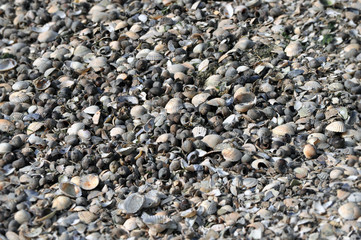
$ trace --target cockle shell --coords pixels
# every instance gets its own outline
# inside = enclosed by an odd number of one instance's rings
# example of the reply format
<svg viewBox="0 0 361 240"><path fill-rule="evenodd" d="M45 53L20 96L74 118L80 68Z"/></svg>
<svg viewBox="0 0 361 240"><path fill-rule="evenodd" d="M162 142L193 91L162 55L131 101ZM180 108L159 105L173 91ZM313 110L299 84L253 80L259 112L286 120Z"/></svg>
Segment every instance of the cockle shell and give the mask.
<svg viewBox="0 0 361 240"><path fill-rule="evenodd" d="M352 202L350 202L343 205L338 209L338 213L339 213L341 217L347 220L354 220L360 217L361 215L361 211L360 207L356 204Z"/></svg>
<svg viewBox="0 0 361 240"><path fill-rule="evenodd" d="M26 102L30 100L30 97L24 92L18 91L20 92L15 92L10 94L9 99L10 102L15 103L22 103Z"/></svg>
<svg viewBox="0 0 361 240"><path fill-rule="evenodd" d="M17 63L14 59L10 58L5 58L7 59L0 59L0 72L2 72L10 70L16 67Z"/></svg>
<svg viewBox="0 0 361 240"><path fill-rule="evenodd" d="M199 137L204 137L206 135L207 131L207 129L203 127L199 126L198 126L194 128L193 128L192 132L194 137L196 138Z"/></svg>
<svg viewBox="0 0 361 240"><path fill-rule="evenodd" d="M295 131L293 127L289 124L284 124L279 126L278 126L273 129L272 132L275 135L279 136L283 136L287 134L291 136L295 134Z"/></svg>
<svg viewBox="0 0 361 240"><path fill-rule="evenodd" d="M347 131L347 129L344 123L340 121L335 121L337 122L333 122L326 126L326 130L333 132L343 133Z"/></svg>
<svg viewBox="0 0 361 240"><path fill-rule="evenodd" d="M223 137L219 136L221 135L213 134L209 134L211 135L207 135L201 140L205 143L211 148L214 149L217 145L223 141Z"/></svg>
<svg viewBox="0 0 361 240"><path fill-rule="evenodd" d="M52 208L56 208L55 209L60 211L68 208L71 206L72 202L70 198L66 196L59 196L53 200L52 204Z"/></svg>
<svg viewBox="0 0 361 240"><path fill-rule="evenodd" d="M241 152L241 151L235 148L227 148L222 150L222 155L226 161L230 161L235 162L239 161L242 157L243 156Z"/></svg>
<svg viewBox="0 0 361 240"><path fill-rule="evenodd" d="M210 96L210 94L208 93L200 93L196 95L192 98L192 101L191 101L194 106L197 107L201 104L205 102Z"/></svg>
<svg viewBox="0 0 361 240"><path fill-rule="evenodd" d="M10 132L15 130L15 125L11 122L5 119L0 119L0 131L5 132Z"/></svg>
<svg viewBox="0 0 361 240"><path fill-rule="evenodd" d="M153 61L159 61L163 59L163 55L155 51L151 51L151 53L150 51L146 57L146 60Z"/></svg>
<svg viewBox="0 0 361 240"><path fill-rule="evenodd" d="M303 51L301 43L297 41L293 41L295 42L291 42L285 49L285 52L288 57L294 57L299 55Z"/></svg>
<svg viewBox="0 0 361 240"><path fill-rule="evenodd" d="M27 134L29 135L33 133L34 133L40 129L44 126L44 123L40 122L33 122L28 126L27 130Z"/></svg>
<svg viewBox="0 0 361 240"><path fill-rule="evenodd" d="M315 158L317 155L317 154L316 150L314 146L310 144L306 144L304 147L303 152L306 158L309 159Z"/></svg>
<svg viewBox="0 0 361 240"><path fill-rule="evenodd" d="M165 107L166 110L168 114L171 114L179 112L183 107L183 103L181 99L179 98L173 98L169 100Z"/></svg>

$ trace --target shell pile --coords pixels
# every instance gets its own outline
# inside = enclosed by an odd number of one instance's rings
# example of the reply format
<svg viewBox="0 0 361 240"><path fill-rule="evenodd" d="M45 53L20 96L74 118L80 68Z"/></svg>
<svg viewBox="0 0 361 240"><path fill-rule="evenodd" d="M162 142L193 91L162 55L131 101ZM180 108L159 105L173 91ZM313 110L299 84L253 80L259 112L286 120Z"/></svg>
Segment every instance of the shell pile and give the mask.
<svg viewBox="0 0 361 240"><path fill-rule="evenodd" d="M360 239L361 230L361 0L329 0L292 1L288 0L248 0L226 1L166 0L147 1L143 0L91 1L81 0L3 1L0 5L1 40L0 63L0 239L338 239Z"/></svg>

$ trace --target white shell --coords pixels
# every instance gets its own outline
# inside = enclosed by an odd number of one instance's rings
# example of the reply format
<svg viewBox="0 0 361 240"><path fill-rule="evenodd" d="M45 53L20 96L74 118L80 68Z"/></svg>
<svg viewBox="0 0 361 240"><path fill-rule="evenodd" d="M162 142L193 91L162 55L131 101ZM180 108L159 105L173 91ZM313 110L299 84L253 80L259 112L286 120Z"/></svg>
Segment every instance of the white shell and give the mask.
<svg viewBox="0 0 361 240"><path fill-rule="evenodd" d="M193 128L192 132L194 137L196 138L199 137L204 137L206 135L207 131L207 129L203 127L199 126L198 126L194 128Z"/></svg>
<svg viewBox="0 0 361 240"><path fill-rule="evenodd" d="M27 129L27 134L29 135L39 130L40 128L44 126L44 123L40 122L34 122L30 124Z"/></svg>
<svg viewBox="0 0 361 240"><path fill-rule="evenodd" d="M291 136L295 134L295 131L293 127L289 124L284 124L279 126L278 126L273 129L272 132L275 135L279 136L283 136L287 134Z"/></svg>
<svg viewBox="0 0 361 240"><path fill-rule="evenodd" d="M340 121L335 121L337 122L333 122L326 126L326 130L333 132L337 132L342 133L347 131L347 129L344 123Z"/></svg>
<svg viewBox="0 0 361 240"><path fill-rule="evenodd" d="M232 18L233 14L234 14L234 10L231 4L227 4L222 10L222 14L226 17L228 18Z"/></svg>
<svg viewBox="0 0 361 240"><path fill-rule="evenodd" d="M14 59L10 58L6 58L8 59L0 59L0 72L2 72L10 70L16 67L17 63Z"/></svg>
<svg viewBox="0 0 361 240"><path fill-rule="evenodd" d="M84 109L84 112L88 114L94 114L98 111L99 111L100 108L98 106L94 105L93 105L91 106L90 106Z"/></svg>
<svg viewBox="0 0 361 240"><path fill-rule="evenodd" d="M163 55L155 51L151 51L151 53L150 51L146 57L146 60L153 61L159 61L163 59Z"/></svg>
<svg viewBox="0 0 361 240"><path fill-rule="evenodd" d="M82 194L81 188L75 184L68 182L64 183L60 183L59 186L59 190L65 195L74 198L80 197Z"/></svg>
<svg viewBox="0 0 361 240"><path fill-rule="evenodd" d="M12 148L12 145L8 143L0 143L0 154L2 154L6 153L11 152Z"/></svg>
<svg viewBox="0 0 361 240"><path fill-rule="evenodd" d="M291 42L285 49L285 52L288 57L294 57L299 55L303 51L301 43L297 41L293 41L295 42Z"/></svg>
<svg viewBox="0 0 361 240"><path fill-rule="evenodd" d="M99 179L98 175L94 174L87 174L89 175L85 175L80 178L80 187L85 190L91 190L97 187L99 183Z"/></svg>
<svg viewBox="0 0 361 240"><path fill-rule="evenodd" d="M30 98L26 93L22 92L15 92L11 94L10 93L9 100L10 102L15 103L22 103L26 102L31 99Z"/></svg>
<svg viewBox="0 0 361 240"><path fill-rule="evenodd" d="M241 151L235 148L227 148L222 150L222 155L226 161L229 161L236 162L240 160L241 160L242 155Z"/></svg>
<svg viewBox="0 0 361 240"><path fill-rule="evenodd" d="M134 193L130 195L125 199L124 204L125 211L128 213L135 213L141 209L144 203L145 199L145 197L144 196L137 193Z"/></svg>
<svg viewBox="0 0 361 240"><path fill-rule="evenodd" d="M173 98L169 100L165 107L166 110L168 114L171 114L179 112L183 107L183 103L181 99L179 98Z"/></svg>
<svg viewBox="0 0 361 240"><path fill-rule="evenodd" d="M80 122L76 123L74 123L67 131L68 134L71 135L76 135L77 133L80 129L84 129L85 128L85 124Z"/></svg>
<svg viewBox="0 0 361 240"><path fill-rule="evenodd" d="M81 140L89 140L91 137L91 132L87 130L81 129L77 132L77 134Z"/></svg>

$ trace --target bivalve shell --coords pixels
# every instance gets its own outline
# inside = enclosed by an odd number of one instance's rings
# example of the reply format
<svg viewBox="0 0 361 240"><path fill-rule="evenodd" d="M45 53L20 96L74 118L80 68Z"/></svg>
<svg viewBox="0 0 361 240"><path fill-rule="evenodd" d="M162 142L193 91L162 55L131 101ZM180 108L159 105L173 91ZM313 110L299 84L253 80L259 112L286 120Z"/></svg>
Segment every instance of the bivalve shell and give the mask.
<svg viewBox="0 0 361 240"><path fill-rule="evenodd" d="M310 144L306 144L303 150L303 152L306 158L309 159L315 158L317 155L317 154L316 150L314 146Z"/></svg>
<svg viewBox="0 0 361 240"><path fill-rule="evenodd" d="M99 178L98 175L94 174L89 174L81 177L80 182L80 187L85 190L90 190L94 189L98 186L99 182Z"/></svg>
<svg viewBox="0 0 361 240"><path fill-rule="evenodd" d="M293 127L289 124L282 124L284 125L280 125L274 128L272 131L273 134L279 136L285 136L287 134L291 136L295 134L295 131Z"/></svg>
<svg viewBox="0 0 361 240"><path fill-rule="evenodd" d="M16 67L17 66L17 62L13 59L11 58L8 58L4 59L0 59L0 72L2 72L10 70Z"/></svg>
<svg viewBox="0 0 361 240"><path fill-rule="evenodd" d="M297 41L293 41L295 42L291 42L285 49L285 52L288 57L294 57L299 55L303 51L301 43Z"/></svg>
<svg viewBox="0 0 361 240"><path fill-rule="evenodd" d="M169 100L165 107L166 110L168 114L171 114L179 112L183 107L183 103L181 99L179 98L173 98Z"/></svg>
<svg viewBox="0 0 361 240"><path fill-rule="evenodd" d="M242 184L243 182L243 186L245 186L247 188L251 188L255 187L258 183L258 180L255 178L244 178Z"/></svg>
<svg viewBox="0 0 361 240"><path fill-rule="evenodd" d="M40 122L34 122L30 124L27 129L27 134L29 135L34 133L40 129L44 126L44 123Z"/></svg>
<svg viewBox="0 0 361 240"><path fill-rule="evenodd" d="M133 193L126 198L124 202L124 208L127 213L135 213L141 209L145 201L145 197L144 196L137 193Z"/></svg>
<svg viewBox="0 0 361 240"><path fill-rule="evenodd" d="M11 122L5 119L0 119L0 131L5 132L10 132L15 130L15 125Z"/></svg>
<svg viewBox="0 0 361 240"><path fill-rule="evenodd" d="M217 145L223 141L223 137L219 136L221 135L213 134L209 134L211 135L206 135L202 140L202 142L206 143L210 148L214 149Z"/></svg>
<svg viewBox="0 0 361 240"><path fill-rule="evenodd" d="M55 209L60 211L68 208L72 205L72 202L70 198L66 196L59 196L53 200L52 204L52 208L56 208Z"/></svg>
<svg viewBox="0 0 361 240"><path fill-rule="evenodd" d="M242 156L243 156L240 150L239 150L235 148L227 148L222 150L222 155L226 161L236 162L240 160L241 160Z"/></svg>
<svg viewBox="0 0 361 240"><path fill-rule="evenodd" d="M22 103L26 102L30 100L30 98L26 93L19 91L21 92L15 92L10 94L9 99L10 102L15 103Z"/></svg>
<svg viewBox="0 0 361 240"><path fill-rule="evenodd" d="M354 220L360 217L361 215L361 211L360 207L356 204L352 202L350 202L343 205L338 209L338 213L339 213L341 217L347 220Z"/></svg>
<svg viewBox="0 0 361 240"><path fill-rule="evenodd" d="M151 51L151 53L150 51L146 57L146 60L151 61L159 61L163 59L163 55L155 51Z"/></svg>
<svg viewBox="0 0 361 240"><path fill-rule="evenodd" d="M64 183L60 183L59 186L59 190L65 195L74 198L80 197L82 194L82 192L79 186L70 182L66 182Z"/></svg>
<svg viewBox="0 0 361 240"><path fill-rule="evenodd" d="M326 126L326 130L333 132L342 133L346 132L347 130L346 126L345 125L342 121L335 121L337 122L333 122Z"/></svg>
<svg viewBox="0 0 361 240"><path fill-rule="evenodd" d="M203 127L199 126L198 126L194 128L193 128L192 132L194 137L196 138L199 137L204 137L206 135L207 131L207 129Z"/></svg>
<svg viewBox="0 0 361 240"><path fill-rule="evenodd" d="M0 154L3 154L11 152L12 148L12 145L8 143L0 143Z"/></svg>

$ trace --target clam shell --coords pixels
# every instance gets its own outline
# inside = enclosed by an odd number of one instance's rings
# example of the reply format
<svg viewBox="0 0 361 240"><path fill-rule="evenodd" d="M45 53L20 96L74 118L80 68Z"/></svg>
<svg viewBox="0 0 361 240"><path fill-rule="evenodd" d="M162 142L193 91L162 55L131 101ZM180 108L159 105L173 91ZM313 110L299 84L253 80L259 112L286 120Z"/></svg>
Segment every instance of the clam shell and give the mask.
<svg viewBox="0 0 361 240"><path fill-rule="evenodd" d="M118 135L121 135L126 132L125 131L123 128L119 127L118 128L117 126L113 128L110 132L110 136L113 137L114 137Z"/></svg>
<svg viewBox="0 0 361 240"><path fill-rule="evenodd" d="M240 160L241 160L242 156L242 152L235 148L227 148L222 150L222 155L226 161L236 162Z"/></svg>
<svg viewBox="0 0 361 240"><path fill-rule="evenodd" d="M86 108L83 110L85 113L93 115L94 114L101 109L97 106L95 105L91 105L93 106L90 106Z"/></svg>
<svg viewBox="0 0 361 240"><path fill-rule="evenodd" d="M0 154L4 154L10 152L11 152L12 148L12 145L8 143L0 143Z"/></svg>
<svg viewBox="0 0 361 240"><path fill-rule="evenodd" d="M354 220L360 217L361 215L361 211L360 207L356 204L352 202L350 202L343 205L338 209L338 213L339 213L341 217L347 220Z"/></svg>
<svg viewBox="0 0 361 240"><path fill-rule="evenodd" d="M259 181L255 178L245 178L244 180L243 178L242 184L243 182L243 186L245 186L247 188L252 188L256 186L257 186L258 182Z"/></svg>
<svg viewBox="0 0 361 240"><path fill-rule="evenodd" d="M242 113L247 111L255 105L257 101L256 95L250 92L243 92L243 89L239 89L235 92L234 97L234 103L236 104L235 107L236 111Z"/></svg>
<svg viewBox="0 0 361 240"><path fill-rule="evenodd" d="M183 103L181 99L179 98L173 98L169 100L165 107L166 110L168 114L171 114L179 112L183 107Z"/></svg>
<svg viewBox="0 0 361 240"><path fill-rule="evenodd" d="M44 90L50 87L51 83L52 82L48 79L44 78L38 78L40 79L36 79L33 83L36 89L39 90Z"/></svg>
<svg viewBox="0 0 361 240"><path fill-rule="evenodd" d="M161 199L157 191L153 190L151 190L145 194L145 200L143 206L143 208L151 208L156 207L160 204L161 200Z"/></svg>
<svg viewBox="0 0 361 240"><path fill-rule="evenodd" d="M337 122L333 122L326 126L326 130L333 132L343 133L347 131L347 129L345 125L342 121L335 121Z"/></svg>
<svg viewBox="0 0 361 240"><path fill-rule="evenodd" d="M144 58L148 57L146 56L152 51L149 49L143 49L139 51L136 56L137 59Z"/></svg>
<svg viewBox="0 0 361 240"><path fill-rule="evenodd" d="M303 152L306 158L309 159L315 158L317 155L317 154L316 150L314 146L310 144L306 144L304 147Z"/></svg>
<svg viewBox="0 0 361 240"><path fill-rule="evenodd" d="M297 41L293 41L295 42L291 42L285 49L285 52L288 57L294 57L299 55L303 51L301 43Z"/></svg>
<svg viewBox="0 0 361 240"><path fill-rule="evenodd" d="M322 88L321 84L316 81L310 80L312 81L307 81L302 88L304 90L312 92L318 92L323 89Z"/></svg>
<svg viewBox="0 0 361 240"><path fill-rule="evenodd" d="M268 168L270 167L270 162L264 159L255 159L257 160L253 161L251 165L253 168L259 170L257 169Z"/></svg>
<svg viewBox="0 0 361 240"><path fill-rule="evenodd" d="M80 129L84 129L85 128L85 124L80 122L79 122L72 124L72 125L67 131L68 135L76 135L77 133Z"/></svg>
<svg viewBox="0 0 361 240"><path fill-rule="evenodd" d="M53 200L52 204L52 208L53 208L60 211L68 208L72 205L72 202L70 198L66 196L59 196Z"/></svg>
<svg viewBox="0 0 361 240"><path fill-rule="evenodd" d="M89 174L81 177L80 182L80 187L85 190L90 190L94 189L98 186L99 182L99 178L98 175L94 174Z"/></svg>
<svg viewBox="0 0 361 240"><path fill-rule="evenodd" d="M82 212L78 212L78 216L80 220L81 221L87 224L89 224L95 220L96 220L97 217L98 216L93 213L89 211L80 211Z"/></svg>
<svg viewBox="0 0 361 240"><path fill-rule="evenodd" d="M148 214L144 212L141 217L143 222L148 225L163 224L167 223L168 222L172 220L167 217L168 216L160 215L148 215Z"/></svg>
<svg viewBox="0 0 361 240"><path fill-rule="evenodd" d="M29 135L34 133L40 129L44 126L44 123L40 122L33 122L28 126L27 130L27 134Z"/></svg>
<svg viewBox="0 0 361 240"><path fill-rule="evenodd" d="M91 133L90 131L81 129L81 130L78 131L77 134L81 140L89 140L91 137Z"/></svg>
<svg viewBox="0 0 361 240"><path fill-rule="evenodd" d="M287 134L291 136L294 135L295 135L295 131L293 127L289 124L285 124L278 126L273 129L272 132L275 135L279 136L283 136Z"/></svg>
<svg viewBox="0 0 361 240"><path fill-rule="evenodd" d="M199 72L203 72L207 70L209 65L209 60L207 59L203 60L198 66L198 70Z"/></svg>
<svg viewBox="0 0 361 240"><path fill-rule="evenodd" d="M151 53L150 51L146 57L146 60L153 61L159 61L163 59L164 58L163 55L155 51L151 51Z"/></svg>
<svg viewBox="0 0 361 240"><path fill-rule="evenodd" d="M194 128L193 128L192 132L194 137L196 138L199 137L204 137L206 135L207 131L207 129L203 127L199 126L198 126Z"/></svg>
<svg viewBox="0 0 361 240"><path fill-rule="evenodd" d="M220 98L215 98L213 99L212 99L208 101L207 100L207 104L211 106L218 107L225 106L226 102L224 99Z"/></svg>
<svg viewBox="0 0 361 240"><path fill-rule="evenodd" d="M30 98L26 93L22 92L13 92L15 93L11 93L9 97L9 101L13 103L22 103L26 102L30 100Z"/></svg>
<svg viewBox="0 0 361 240"><path fill-rule="evenodd" d="M197 107L201 104L205 102L210 96L210 94L208 93L200 93L196 95L192 98L192 101L191 101L194 106Z"/></svg>
<svg viewBox="0 0 361 240"><path fill-rule="evenodd" d="M4 132L8 132L8 133L15 130L15 125L11 122L8 120L4 119L0 119L0 131Z"/></svg>
<svg viewBox="0 0 361 240"><path fill-rule="evenodd" d="M211 134L206 136L201 140L205 143L211 148L213 149L219 144L223 141L223 137L219 136L221 135L213 134Z"/></svg>
<svg viewBox="0 0 361 240"><path fill-rule="evenodd" d="M65 195L74 198L80 197L82 194L81 188L75 184L68 182L64 183L60 183L59 186L59 190Z"/></svg>
<svg viewBox="0 0 361 240"><path fill-rule="evenodd" d="M145 201L145 197L144 196L137 193L133 193L126 198L124 202L124 208L127 213L135 213L141 209Z"/></svg>
<svg viewBox="0 0 361 240"><path fill-rule="evenodd" d="M9 58L5 59L0 59L0 72L2 72L10 70L16 67L17 66L17 62L13 59L12 58Z"/></svg>
<svg viewBox="0 0 361 240"><path fill-rule="evenodd" d="M30 83L29 85L29 82L25 81L19 81L17 82L12 85L12 89L15 91L18 91L23 90L29 87Z"/></svg>

